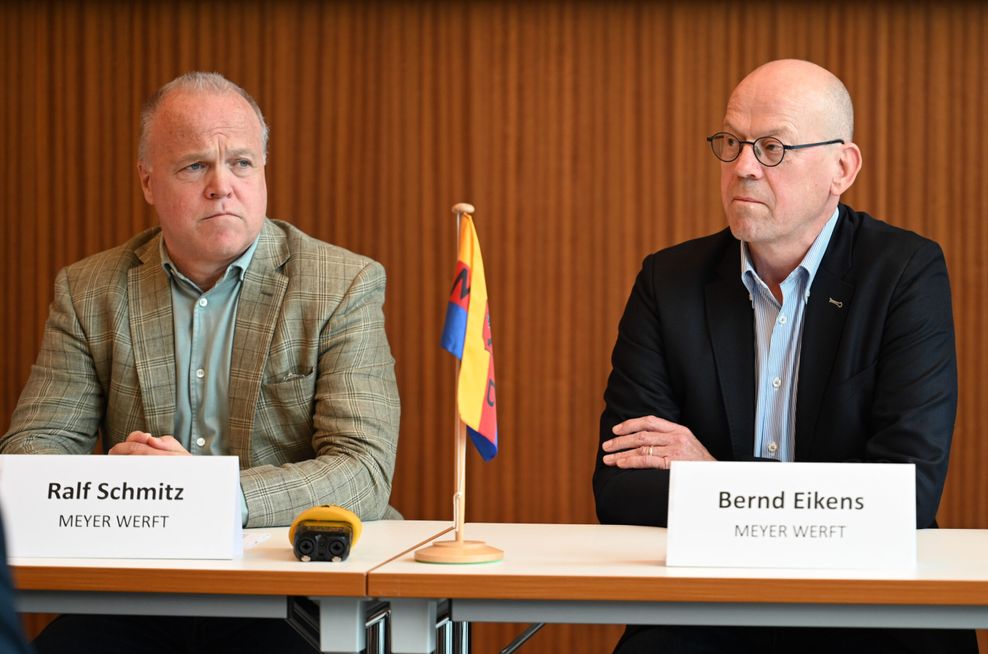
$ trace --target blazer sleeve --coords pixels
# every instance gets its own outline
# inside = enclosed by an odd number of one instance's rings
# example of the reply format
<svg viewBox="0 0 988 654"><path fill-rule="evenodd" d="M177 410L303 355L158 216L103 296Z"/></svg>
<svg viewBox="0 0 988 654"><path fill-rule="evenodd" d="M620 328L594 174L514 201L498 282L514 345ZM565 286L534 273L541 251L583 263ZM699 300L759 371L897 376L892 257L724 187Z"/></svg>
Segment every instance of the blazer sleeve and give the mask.
<svg viewBox="0 0 988 654"><path fill-rule="evenodd" d="M605 524L625 524L663 526L667 523L669 474L666 470L624 470L604 465L601 443L613 437L612 427L629 418L654 415L676 422L680 422L680 410L670 382L661 334L660 315L653 280L653 258L648 257L637 277L619 325L617 340L612 353L612 369L604 395L605 407L600 419L599 441L593 485L598 520Z"/></svg>
<svg viewBox="0 0 988 654"><path fill-rule="evenodd" d="M321 330L312 415L311 445L316 457L279 465L262 465L241 470L241 483L248 508L248 527L287 525L302 509L321 504L344 505L366 520L399 516L388 505L396 456L400 411L394 364L384 327L383 306L386 280L383 267L371 261L355 277L338 306Z"/></svg>
<svg viewBox="0 0 988 654"><path fill-rule="evenodd" d="M866 371L856 377L865 380L874 375L874 386L869 417L871 435L865 446L865 461L914 463L916 467L917 526L921 528L935 525L935 519L946 477L958 397L955 343L949 280L946 265L940 246L926 240L908 260L891 295L881 341L880 354L872 372ZM865 392L867 382L851 379L837 392L843 395Z"/></svg>
<svg viewBox="0 0 988 654"><path fill-rule="evenodd" d="M101 417L104 411L104 395L86 334L81 325L74 306L67 272L63 269L56 277L54 298L45 327L40 351L11 418L10 428L0 443L0 454L85 454L91 452L96 444Z"/></svg>

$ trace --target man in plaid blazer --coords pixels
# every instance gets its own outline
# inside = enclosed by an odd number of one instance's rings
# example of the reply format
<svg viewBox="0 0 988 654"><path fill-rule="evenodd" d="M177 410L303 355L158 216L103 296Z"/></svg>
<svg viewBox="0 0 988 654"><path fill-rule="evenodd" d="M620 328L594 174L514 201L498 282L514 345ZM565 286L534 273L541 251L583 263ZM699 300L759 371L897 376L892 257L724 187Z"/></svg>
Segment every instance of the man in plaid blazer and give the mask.
<svg viewBox="0 0 988 654"><path fill-rule="evenodd" d="M155 207L161 226L137 235L125 244L71 265L59 273L41 350L0 447L2 453L89 453L101 435L103 449L110 455L232 454L240 458L240 480L249 527L287 525L302 509L327 502L345 505L366 520L400 516L388 506L399 427L399 403L392 358L384 329L385 273L376 262L309 237L289 224L266 218L266 125L258 105L244 90L217 74L188 73L167 84L150 99L143 112L138 171L146 200ZM312 651L283 621L121 616L61 616L35 642L37 652Z"/></svg>
<svg viewBox="0 0 988 654"><path fill-rule="evenodd" d="M171 291L176 271L196 284L210 302L209 290L242 274L233 310L225 397L203 397L203 402L225 403L226 424L220 426L221 452L238 456L249 527L287 525L301 509L328 502L348 506L366 520L398 516L388 505L399 428L399 403L391 353L382 322L386 274L378 263L309 237L288 224L267 219L264 174L266 131L260 111L246 93L218 75L188 74L161 89L145 111L139 167L144 194L159 214L162 227L143 232L123 245L73 264L59 273L41 350L0 447L3 453L89 453L101 434L103 449L112 454L185 454L195 443L180 444L176 431L176 342ZM253 255L245 269L221 276L250 247Z"/></svg>

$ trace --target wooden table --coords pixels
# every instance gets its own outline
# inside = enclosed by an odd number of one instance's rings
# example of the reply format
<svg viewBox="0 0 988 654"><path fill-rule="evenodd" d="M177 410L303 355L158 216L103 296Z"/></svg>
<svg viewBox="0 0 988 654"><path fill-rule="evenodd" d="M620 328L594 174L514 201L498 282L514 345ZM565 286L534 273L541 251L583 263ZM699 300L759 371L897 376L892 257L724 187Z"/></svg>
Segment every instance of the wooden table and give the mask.
<svg viewBox="0 0 988 654"><path fill-rule="evenodd" d="M371 598L366 591L369 571L451 529L447 521L380 521L365 523L362 536L346 561L338 563L318 562L300 563L293 555L286 528L244 530L248 542L259 541L238 560L81 559L12 558L10 563L17 594L17 607L22 612L287 618L290 597L309 597L318 605L320 647L325 652L358 652L365 647L365 612Z"/></svg>
<svg viewBox="0 0 988 654"><path fill-rule="evenodd" d="M391 601L393 652L404 654L426 654L435 646L426 628L439 599L451 599L452 618L457 621L637 624L981 628L988 627L988 530L918 530L918 564L914 570L851 570L672 568L665 567L665 529L611 525L467 524L466 539L480 539L506 552L500 563L452 566L417 563L410 552L369 572L368 594Z"/></svg>

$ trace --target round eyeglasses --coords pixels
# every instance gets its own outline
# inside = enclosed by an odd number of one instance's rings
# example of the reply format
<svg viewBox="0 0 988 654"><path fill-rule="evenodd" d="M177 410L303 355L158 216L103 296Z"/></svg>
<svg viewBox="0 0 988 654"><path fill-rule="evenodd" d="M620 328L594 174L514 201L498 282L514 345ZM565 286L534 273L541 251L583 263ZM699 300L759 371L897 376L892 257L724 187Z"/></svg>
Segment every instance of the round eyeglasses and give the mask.
<svg viewBox="0 0 988 654"><path fill-rule="evenodd" d="M724 162L732 162L739 157L744 145L750 145L757 160L766 167L774 167L781 163L787 151L834 144L844 144L844 139L835 139L819 142L794 145L787 145L777 138L769 136L760 137L752 141L745 141L728 132L718 132L707 138L715 157Z"/></svg>

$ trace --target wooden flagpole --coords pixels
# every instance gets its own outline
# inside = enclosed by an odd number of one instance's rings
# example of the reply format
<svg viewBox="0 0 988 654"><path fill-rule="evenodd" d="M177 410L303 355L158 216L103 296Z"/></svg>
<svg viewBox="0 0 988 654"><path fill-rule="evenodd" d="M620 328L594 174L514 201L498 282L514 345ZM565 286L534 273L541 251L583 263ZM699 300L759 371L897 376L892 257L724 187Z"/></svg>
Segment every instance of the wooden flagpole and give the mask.
<svg viewBox="0 0 988 654"><path fill-rule="evenodd" d="M454 423L455 445L453 510L455 536L453 540L437 541L430 545L415 552L415 559L420 562L457 564L493 562L503 559L503 551L488 545L482 541L465 540L464 535L466 497L466 457L467 443L466 426L461 420L458 408L458 402L454 399ZM459 244L460 224L463 213L473 215L475 210L472 205L465 203L457 203L452 209L457 221L457 248ZM460 360L456 358L454 382L454 391L458 389L460 366ZM454 397L459 394L455 392Z"/></svg>

